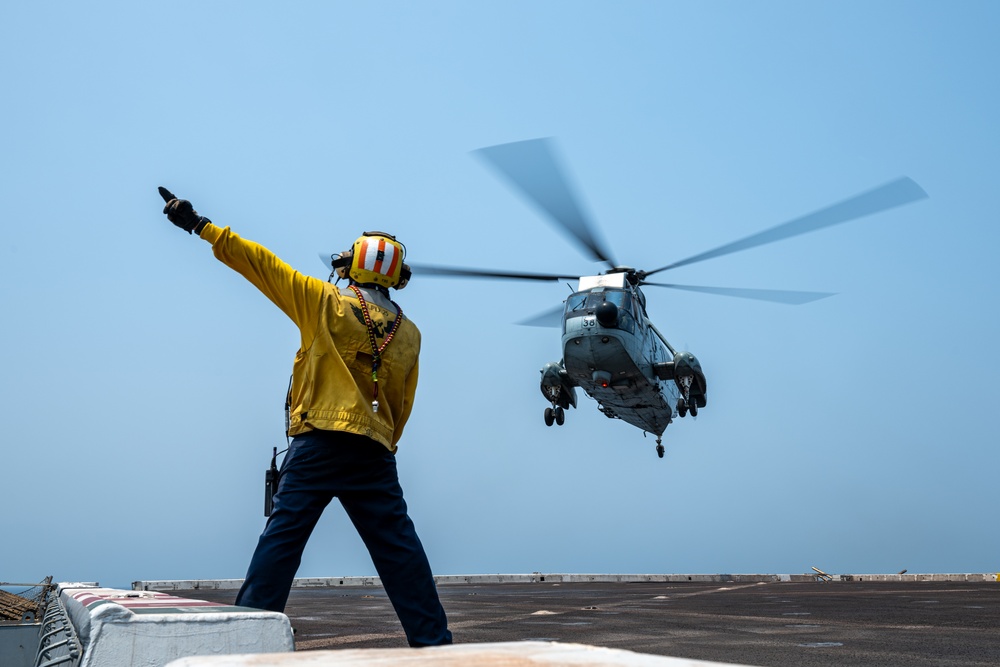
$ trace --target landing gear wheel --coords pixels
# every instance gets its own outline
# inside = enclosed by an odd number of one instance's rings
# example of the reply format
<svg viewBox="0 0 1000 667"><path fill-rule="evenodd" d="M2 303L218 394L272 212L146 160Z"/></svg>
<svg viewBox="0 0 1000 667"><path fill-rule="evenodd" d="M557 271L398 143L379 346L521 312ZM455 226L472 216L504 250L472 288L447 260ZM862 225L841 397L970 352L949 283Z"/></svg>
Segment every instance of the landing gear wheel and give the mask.
<svg viewBox="0 0 1000 667"><path fill-rule="evenodd" d="M549 407L544 410L544 419L546 426L551 427L555 420L553 408Z"/></svg>
<svg viewBox="0 0 1000 667"><path fill-rule="evenodd" d="M554 410L554 419L556 424L560 426L564 424L565 420L565 411L561 406L557 406Z"/></svg>
<svg viewBox="0 0 1000 667"><path fill-rule="evenodd" d="M678 413L682 418L689 411L693 417L697 416L698 409L696 397L693 401L690 393L694 378L690 375L686 375L678 379L678 385L681 390L681 396L678 400Z"/></svg>

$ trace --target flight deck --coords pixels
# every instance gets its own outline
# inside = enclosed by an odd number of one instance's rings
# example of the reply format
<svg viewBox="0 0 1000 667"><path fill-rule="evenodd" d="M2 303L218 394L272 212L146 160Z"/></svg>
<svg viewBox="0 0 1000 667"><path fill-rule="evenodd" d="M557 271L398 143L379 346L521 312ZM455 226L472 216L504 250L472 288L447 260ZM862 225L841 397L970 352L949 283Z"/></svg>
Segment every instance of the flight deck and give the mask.
<svg viewBox="0 0 1000 667"><path fill-rule="evenodd" d="M868 664L892 667L1000 665L1000 583L995 575L843 575L823 580L819 576L736 575L641 577L536 575L522 576L440 577L438 589L457 643L548 641L584 644L664 656L763 666ZM375 578L345 578L324 580L301 580L291 593L286 612L295 631L295 651L405 647L407 643L388 599ZM136 588L169 588L172 594L231 605L236 591L225 582L136 582Z"/></svg>

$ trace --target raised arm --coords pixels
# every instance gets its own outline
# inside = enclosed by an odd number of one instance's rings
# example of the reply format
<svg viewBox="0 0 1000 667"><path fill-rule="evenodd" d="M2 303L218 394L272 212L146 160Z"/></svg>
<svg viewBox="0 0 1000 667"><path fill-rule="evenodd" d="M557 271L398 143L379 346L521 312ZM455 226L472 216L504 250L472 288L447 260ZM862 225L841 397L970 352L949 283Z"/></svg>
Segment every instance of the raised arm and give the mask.
<svg viewBox="0 0 1000 667"><path fill-rule="evenodd" d="M159 191L166 203L164 212L173 224L190 233L196 233L202 238L212 244L214 254L221 261L242 275L274 303L299 327L304 341L311 340L315 332L320 301L324 295L325 283L319 279L304 275L294 269L262 245L242 238L228 227L222 228L215 225L207 218L198 214L189 201L178 199L167 189L160 187Z"/></svg>

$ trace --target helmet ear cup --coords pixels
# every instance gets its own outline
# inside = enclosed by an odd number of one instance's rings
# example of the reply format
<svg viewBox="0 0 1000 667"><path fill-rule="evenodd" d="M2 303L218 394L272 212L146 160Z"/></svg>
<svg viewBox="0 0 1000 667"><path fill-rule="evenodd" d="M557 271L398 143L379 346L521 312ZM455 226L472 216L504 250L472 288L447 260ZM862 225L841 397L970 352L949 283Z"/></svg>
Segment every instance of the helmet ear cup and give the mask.
<svg viewBox="0 0 1000 667"><path fill-rule="evenodd" d="M332 265L339 278L343 279L347 279L353 258L353 251L342 251L336 260L334 260Z"/></svg>
<svg viewBox="0 0 1000 667"><path fill-rule="evenodd" d="M397 291L405 288L409 281L412 275L410 267L404 263L401 269L399 283L394 287Z"/></svg>

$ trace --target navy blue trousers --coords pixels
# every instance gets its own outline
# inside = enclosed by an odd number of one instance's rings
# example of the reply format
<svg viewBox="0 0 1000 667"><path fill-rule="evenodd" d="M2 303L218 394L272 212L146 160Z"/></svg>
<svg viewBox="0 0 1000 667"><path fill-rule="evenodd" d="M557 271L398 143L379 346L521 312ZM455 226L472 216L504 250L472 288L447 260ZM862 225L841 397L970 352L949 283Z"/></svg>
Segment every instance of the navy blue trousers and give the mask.
<svg viewBox="0 0 1000 667"><path fill-rule="evenodd" d="M294 438L281 466L280 480L272 512L260 537L243 585L236 599L236 605L275 611L283 611L307 541L322 513L334 497L338 498L368 549L383 586L403 627L410 646L428 646L452 643L452 637L437 593L429 563L408 514L397 474L395 456L380 444L366 437L342 432L313 431Z"/></svg>

